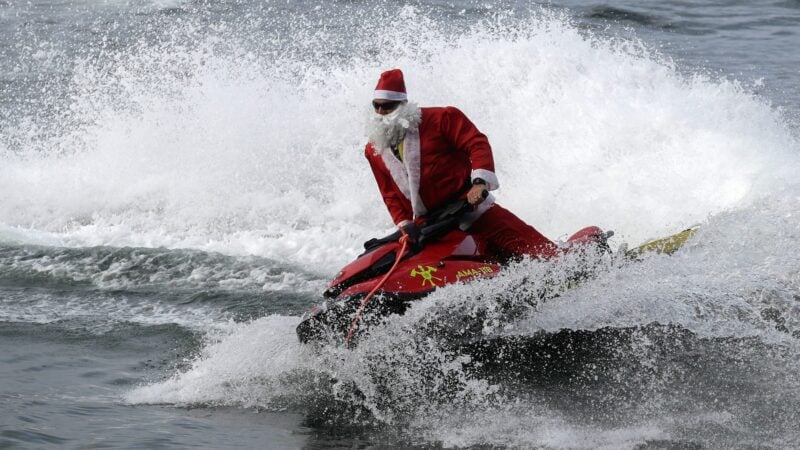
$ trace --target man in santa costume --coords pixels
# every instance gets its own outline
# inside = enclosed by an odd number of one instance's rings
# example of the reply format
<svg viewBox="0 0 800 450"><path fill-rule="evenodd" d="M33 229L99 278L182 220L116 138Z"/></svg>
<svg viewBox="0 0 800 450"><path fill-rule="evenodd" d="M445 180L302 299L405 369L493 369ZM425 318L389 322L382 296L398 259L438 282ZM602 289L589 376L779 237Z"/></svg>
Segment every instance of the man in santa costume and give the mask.
<svg viewBox="0 0 800 450"><path fill-rule="evenodd" d="M429 211L433 211L458 198L466 198L475 210L462 219L461 228L487 241L492 252L502 259L524 257L545 258L557 255L558 247L535 229L495 202L494 196L486 191L498 189L499 183L495 172L491 147L488 140L462 112L454 107L419 107L414 103L409 103L401 70L393 69L382 73L374 92L373 106L374 112L369 115L367 127L368 141L365 152L385 203L395 224L412 238L419 235L417 226Z"/></svg>

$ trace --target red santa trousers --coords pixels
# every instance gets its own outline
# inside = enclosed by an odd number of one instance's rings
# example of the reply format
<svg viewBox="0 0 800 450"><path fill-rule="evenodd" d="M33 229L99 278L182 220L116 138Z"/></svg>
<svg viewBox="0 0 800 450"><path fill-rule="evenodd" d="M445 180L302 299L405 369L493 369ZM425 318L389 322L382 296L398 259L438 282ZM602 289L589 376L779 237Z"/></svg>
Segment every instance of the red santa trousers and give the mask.
<svg viewBox="0 0 800 450"><path fill-rule="evenodd" d="M468 231L472 234L487 241L489 245L489 251L502 260L521 258L527 256L538 259L552 257L558 255L558 246L508 210L495 203L471 225Z"/></svg>

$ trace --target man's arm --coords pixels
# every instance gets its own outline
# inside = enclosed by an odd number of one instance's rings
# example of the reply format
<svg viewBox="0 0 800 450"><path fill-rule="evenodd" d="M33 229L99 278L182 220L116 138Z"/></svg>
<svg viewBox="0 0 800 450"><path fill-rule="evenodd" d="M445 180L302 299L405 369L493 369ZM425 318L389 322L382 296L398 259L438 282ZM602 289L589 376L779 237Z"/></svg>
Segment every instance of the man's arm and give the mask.
<svg viewBox="0 0 800 450"><path fill-rule="evenodd" d="M458 151L462 151L468 154L471 164L471 180L480 179L486 181L486 190L494 190L498 188L499 184L494 168L492 150L487 137L468 119L464 113L454 107L446 107L441 123L441 131Z"/></svg>
<svg viewBox="0 0 800 450"><path fill-rule="evenodd" d="M367 145L367 159L369 162L385 204L395 224L401 227L406 224L413 221L413 215L410 202L399 192L389 174L382 165L378 164L374 158L369 156L368 152L373 151L371 147Z"/></svg>

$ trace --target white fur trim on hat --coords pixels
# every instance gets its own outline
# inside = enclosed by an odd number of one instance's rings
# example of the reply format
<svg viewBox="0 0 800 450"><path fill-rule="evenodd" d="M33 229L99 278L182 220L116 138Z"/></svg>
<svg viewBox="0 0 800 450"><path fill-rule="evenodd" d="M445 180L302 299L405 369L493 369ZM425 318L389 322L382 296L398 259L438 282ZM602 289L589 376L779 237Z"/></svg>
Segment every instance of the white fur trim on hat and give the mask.
<svg viewBox="0 0 800 450"><path fill-rule="evenodd" d="M405 92L401 92L385 90L374 90L374 99L381 99L395 101L407 101L407 95Z"/></svg>

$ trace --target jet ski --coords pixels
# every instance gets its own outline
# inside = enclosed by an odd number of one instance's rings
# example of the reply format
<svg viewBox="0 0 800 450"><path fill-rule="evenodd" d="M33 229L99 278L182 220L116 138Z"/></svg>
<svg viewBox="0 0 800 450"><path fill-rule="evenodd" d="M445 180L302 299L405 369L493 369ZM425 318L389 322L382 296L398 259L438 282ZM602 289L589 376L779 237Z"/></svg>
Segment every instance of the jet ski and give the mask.
<svg viewBox="0 0 800 450"><path fill-rule="evenodd" d="M459 200L428 216L416 242L409 247L403 246L400 231L379 239L372 239L364 244L365 252L338 273L324 292L324 302L311 308L303 317L296 329L299 340L304 343L349 337L355 325L362 330L391 314L403 314L413 301L424 297L436 289L450 284L495 276L501 272L503 263L488 252L488 243L459 228L461 216L473 209L465 200ZM614 232L606 232L595 226L589 226L571 235L564 247L565 251L591 244L609 252L607 240ZM376 294L365 306L363 301L374 290ZM353 322L356 316L363 317L359 324Z"/></svg>

